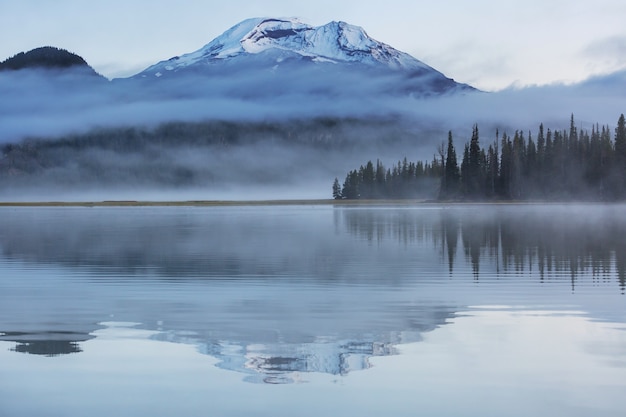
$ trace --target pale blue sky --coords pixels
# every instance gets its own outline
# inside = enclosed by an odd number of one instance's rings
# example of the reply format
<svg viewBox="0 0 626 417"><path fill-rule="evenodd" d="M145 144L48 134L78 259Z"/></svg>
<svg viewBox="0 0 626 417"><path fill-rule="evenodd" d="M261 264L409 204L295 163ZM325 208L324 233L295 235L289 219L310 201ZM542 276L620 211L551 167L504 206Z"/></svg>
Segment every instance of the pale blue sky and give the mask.
<svg viewBox="0 0 626 417"><path fill-rule="evenodd" d="M316 26L338 19L363 27L370 36L410 54L455 79L489 91L513 85L528 85L578 81L594 74L603 74L626 68L626 2L622 0L487 0L409 1L389 0L382 2L317 0L305 3L281 0L249 1L154 0L150 1L112 0L102 1L72 0L0 0L0 60L35 47L49 45L65 48L82 56L98 71L109 78L131 75L158 61L198 49L243 19L259 16L285 17L294 16Z"/></svg>

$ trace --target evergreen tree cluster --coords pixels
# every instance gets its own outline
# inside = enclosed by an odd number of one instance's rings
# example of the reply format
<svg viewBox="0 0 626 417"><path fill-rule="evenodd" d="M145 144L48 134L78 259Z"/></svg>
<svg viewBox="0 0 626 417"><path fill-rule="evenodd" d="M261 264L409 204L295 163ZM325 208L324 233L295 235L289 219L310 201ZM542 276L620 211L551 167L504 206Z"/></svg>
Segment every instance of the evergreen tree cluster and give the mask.
<svg viewBox="0 0 626 417"><path fill-rule="evenodd" d="M442 165L435 157L431 163L425 162L410 162L405 158L391 168L386 168L378 159L375 165L371 160L357 170L349 171L341 187L339 181L336 177L333 184L333 199L397 199L427 197L438 187L438 180L441 176Z"/></svg>
<svg viewBox="0 0 626 417"><path fill-rule="evenodd" d="M442 200L487 200L491 199L514 200L592 200L601 201L626 199L626 121L622 113L613 134L608 126L593 125L591 131L577 128L572 114L569 129L550 131L541 124L534 140L532 132L515 131L512 137L504 133L500 139L497 130L495 139L487 148L481 147L478 125L473 126L471 141L464 146L460 167L451 132L448 133L447 149L439 148L439 162L436 157L431 164L416 164L412 167L420 166L424 177L439 180L437 197ZM370 198L411 198L421 192L415 188L424 184L403 174L409 170L400 165L382 175L378 174L380 162L375 169L369 161L366 166L348 173L340 193L337 178L333 187L333 197L347 199Z"/></svg>

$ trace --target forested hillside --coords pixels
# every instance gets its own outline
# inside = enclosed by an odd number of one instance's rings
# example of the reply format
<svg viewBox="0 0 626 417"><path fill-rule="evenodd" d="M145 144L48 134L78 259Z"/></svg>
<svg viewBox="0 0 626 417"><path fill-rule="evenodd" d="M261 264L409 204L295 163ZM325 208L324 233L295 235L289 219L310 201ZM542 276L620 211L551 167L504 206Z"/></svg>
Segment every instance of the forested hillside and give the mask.
<svg viewBox="0 0 626 417"><path fill-rule="evenodd" d="M36 189L70 191L129 188L136 194L146 190L168 190L192 187L212 198L211 192L219 188L227 188L234 191L272 185L310 192L312 184L316 184L316 198L323 196L325 179L374 153L394 154L422 142L410 124L393 119L374 119L318 118L314 119L268 122L244 122L210 121L198 123L174 122L152 127L98 128L87 132L48 138L32 138L18 142L0 145L0 193L10 199ZM241 198L249 198L247 191L241 191ZM425 142L424 150L431 148L433 143Z"/></svg>
<svg viewBox="0 0 626 417"><path fill-rule="evenodd" d="M0 71L5 71L10 70L14 71L26 69L44 69L48 70L55 69L66 69L71 68L74 70L79 69L86 73L95 76L100 76L87 63L83 58L64 49L48 46L34 49L27 52L21 52L1 62L0 63Z"/></svg>

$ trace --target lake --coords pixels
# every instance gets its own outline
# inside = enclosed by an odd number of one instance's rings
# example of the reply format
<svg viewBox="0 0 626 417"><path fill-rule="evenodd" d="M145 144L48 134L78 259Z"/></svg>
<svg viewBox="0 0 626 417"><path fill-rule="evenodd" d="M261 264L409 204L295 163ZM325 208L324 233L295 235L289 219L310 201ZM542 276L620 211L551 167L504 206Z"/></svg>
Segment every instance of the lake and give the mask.
<svg viewBox="0 0 626 417"><path fill-rule="evenodd" d="M0 207L0 415L13 417L96 416L517 416L544 415L581 416L626 416L626 247L626 205L469 205L343 206L120 207Z"/></svg>

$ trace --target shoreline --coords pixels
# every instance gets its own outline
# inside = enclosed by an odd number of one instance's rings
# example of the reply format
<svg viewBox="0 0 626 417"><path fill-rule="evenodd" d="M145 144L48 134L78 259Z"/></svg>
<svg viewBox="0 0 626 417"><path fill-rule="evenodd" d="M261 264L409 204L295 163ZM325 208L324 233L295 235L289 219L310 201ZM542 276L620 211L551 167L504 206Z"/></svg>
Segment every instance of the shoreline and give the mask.
<svg viewBox="0 0 626 417"><path fill-rule="evenodd" d="M285 200L192 200L170 201L116 200L92 201L41 201L7 202L0 201L0 207L225 207L248 206L369 206L445 206L468 205L558 205L568 204L587 205L605 205L620 204L621 202L559 201L447 201L408 199L398 200L346 200L324 199L289 199Z"/></svg>
<svg viewBox="0 0 626 417"><path fill-rule="evenodd" d="M123 200L87 201L36 201L14 202L4 202L0 201L0 207L150 207L169 206L192 207L196 206L201 207L238 206L273 206L288 205L292 206L309 205L317 205L321 206L334 205L340 205L344 206L355 205L364 205L368 206L383 205L396 205L441 204L440 202L421 200L345 200L323 199L292 199L290 200L197 200L163 201Z"/></svg>

